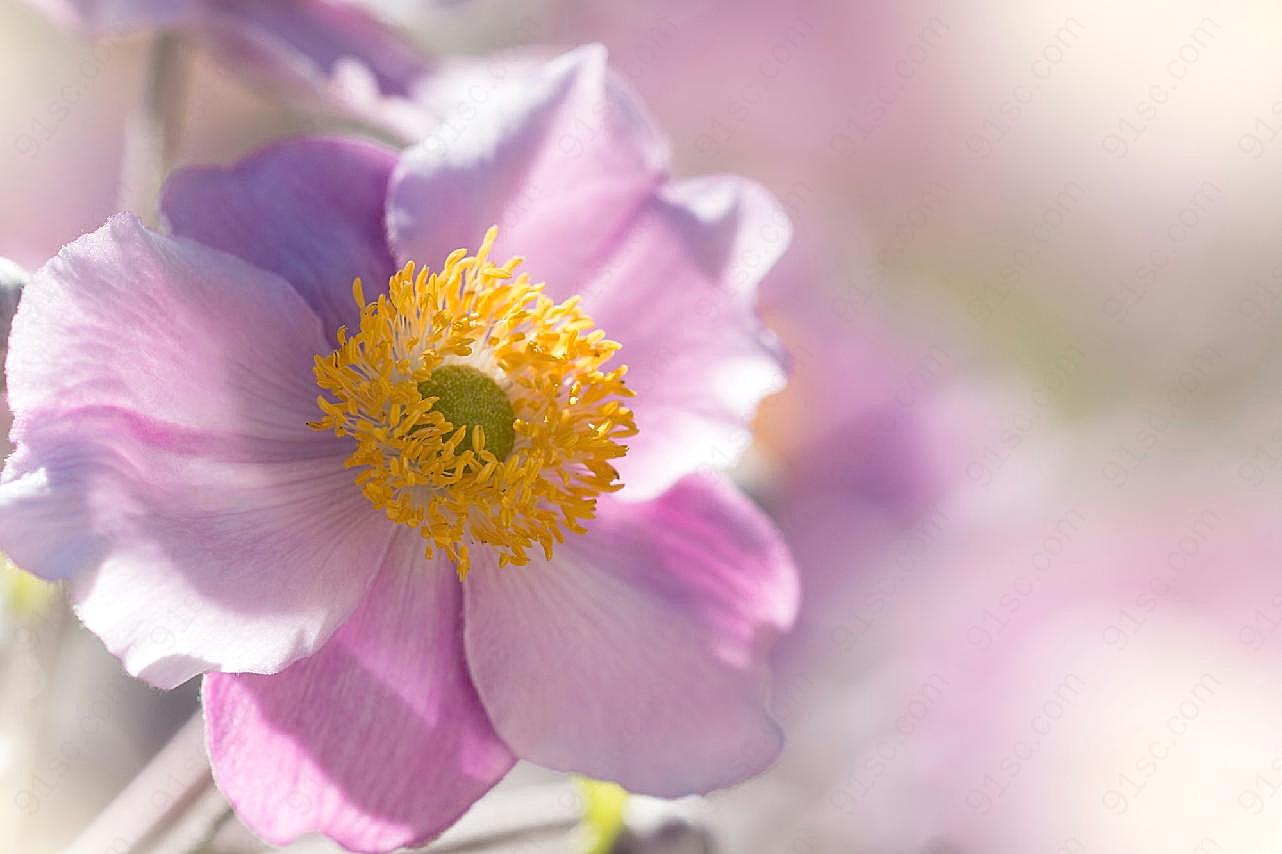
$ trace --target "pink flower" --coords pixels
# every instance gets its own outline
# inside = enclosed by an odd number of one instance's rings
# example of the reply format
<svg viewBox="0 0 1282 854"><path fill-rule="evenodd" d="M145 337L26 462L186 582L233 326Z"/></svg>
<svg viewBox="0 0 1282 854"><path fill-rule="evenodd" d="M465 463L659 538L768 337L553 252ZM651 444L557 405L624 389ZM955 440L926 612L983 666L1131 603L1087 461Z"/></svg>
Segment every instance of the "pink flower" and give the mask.
<svg viewBox="0 0 1282 854"><path fill-rule="evenodd" d="M403 136L424 130L429 118L413 103L428 74L428 65L409 43L360 4L347 0L273 0L264 3L245 0L28 0L57 20L99 35L155 30L173 30L196 35L233 69L265 78L318 98L327 105Z"/></svg>
<svg viewBox="0 0 1282 854"><path fill-rule="evenodd" d="M79 616L136 675L165 688L201 673L214 776L244 820L274 844L317 829L355 850L382 850L426 840L447 826L521 758L617 782L635 791L670 797L730 785L764 769L780 751L781 734L763 706L764 663L772 638L791 624L797 595L793 566L772 525L710 467L734 461L759 398L780 386L783 373L753 311L755 285L783 248L749 253L757 229L787 227L773 199L757 185L733 177L669 180L666 144L627 92L609 75L601 48L584 48L561 57L403 156L367 142L303 138L272 146L231 169L188 169L171 180L161 204L174 236L151 233L126 214L73 243L32 278L14 322L8 368L16 448L0 482L0 545L23 568L67 583ZM519 251L547 289L542 293L505 258ZM453 250L477 241L497 222L474 257ZM403 264L411 258L433 266L432 276Z"/></svg>

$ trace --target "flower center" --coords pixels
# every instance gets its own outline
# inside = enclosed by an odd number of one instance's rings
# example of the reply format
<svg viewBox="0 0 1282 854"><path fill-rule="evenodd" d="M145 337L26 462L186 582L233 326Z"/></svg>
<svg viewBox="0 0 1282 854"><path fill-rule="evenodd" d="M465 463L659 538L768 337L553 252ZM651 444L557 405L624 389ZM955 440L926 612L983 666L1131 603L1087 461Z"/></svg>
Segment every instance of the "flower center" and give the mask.
<svg viewBox="0 0 1282 854"><path fill-rule="evenodd" d="M620 346L596 329L575 298L556 304L526 274L515 275L519 257L497 266L487 260L497 232L491 228L475 256L457 249L436 274L409 263L389 280L388 292L367 303L359 278L352 289L361 312L358 331L337 330L338 349L315 360L314 373L323 394L317 399L324 417L309 426L355 440L356 447L346 462L367 499L393 521L420 531L429 557L438 548L455 561L461 579L471 567L471 546L481 544L496 551L499 565L528 563L527 551L537 544L548 559L567 531L581 533L595 513L597 496L622 488L611 461L627 453L621 441L637 433L631 411L619 401L633 395L623 382L627 367L603 368Z"/></svg>
<svg viewBox="0 0 1282 854"><path fill-rule="evenodd" d="M431 411L439 412L451 428L465 427L469 435L479 429L484 438L482 444L500 461L505 460L512 450L515 438L513 406L497 383L482 371L465 364L444 364L435 369L427 380L418 384L419 393L425 398L436 397Z"/></svg>

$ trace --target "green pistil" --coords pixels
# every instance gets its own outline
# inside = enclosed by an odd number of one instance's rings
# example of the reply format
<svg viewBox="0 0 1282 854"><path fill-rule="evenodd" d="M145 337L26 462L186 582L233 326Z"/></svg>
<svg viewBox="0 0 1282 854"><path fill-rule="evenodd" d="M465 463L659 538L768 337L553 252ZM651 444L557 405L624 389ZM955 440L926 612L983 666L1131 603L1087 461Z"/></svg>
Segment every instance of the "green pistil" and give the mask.
<svg viewBox="0 0 1282 854"><path fill-rule="evenodd" d="M455 429L466 425L467 436L460 448L469 448L474 426L482 426L485 438L485 449L494 454L497 459L504 460L512 450L515 439L514 421L515 417L510 401L495 381L480 370L466 365L450 364L436 368L428 380L418 384L419 392L425 397L439 398L431 409L441 414Z"/></svg>

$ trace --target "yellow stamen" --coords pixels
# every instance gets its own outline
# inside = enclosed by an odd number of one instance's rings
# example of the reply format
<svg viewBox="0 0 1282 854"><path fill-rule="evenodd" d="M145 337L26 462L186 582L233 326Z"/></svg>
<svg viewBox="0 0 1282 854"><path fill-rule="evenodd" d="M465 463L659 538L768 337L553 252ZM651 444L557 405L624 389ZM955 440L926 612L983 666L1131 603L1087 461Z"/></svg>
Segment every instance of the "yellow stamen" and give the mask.
<svg viewBox="0 0 1282 854"><path fill-rule="evenodd" d="M618 401L633 394L624 384L625 366L602 370L620 345L605 338L573 298L557 305L526 274L514 275L520 257L497 266L487 260L498 231L491 227L475 257L460 249L451 254L438 274L409 263L390 279L388 292L367 303L359 278L352 291L361 313L358 331L337 330L338 349L316 360L314 373L324 395L317 400L324 417L308 426L354 439L357 446L346 462L367 498L393 521L417 529L427 542L427 554L438 548L456 562L460 580L470 571L469 545L481 543L496 550L499 565L528 563L527 550L537 544L548 559L566 531L583 533L583 522L594 516L597 496L621 488L611 461L627 453L622 441L636 433L632 412ZM433 371L448 368L433 381Z"/></svg>

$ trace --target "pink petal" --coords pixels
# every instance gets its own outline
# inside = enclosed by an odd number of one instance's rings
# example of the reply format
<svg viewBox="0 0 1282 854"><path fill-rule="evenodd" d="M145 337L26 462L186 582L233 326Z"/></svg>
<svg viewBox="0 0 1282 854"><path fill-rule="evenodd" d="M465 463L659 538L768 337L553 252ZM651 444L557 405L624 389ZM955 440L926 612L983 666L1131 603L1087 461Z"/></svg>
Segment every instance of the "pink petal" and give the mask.
<svg viewBox="0 0 1282 854"><path fill-rule="evenodd" d="M13 323L7 363L8 390L21 437L24 419L39 410L41 419L87 407L116 407L182 428L298 444L297 453L313 456L339 452L334 441L301 426L317 414L311 357L327 348L316 316L283 280L234 258L191 241L171 239L146 230L134 216L120 213L95 232L67 245L26 287Z"/></svg>
<svg viewBox="0 0 1282 854"><path fill-rule="evenodd" d="M304 426L316 414L309 362L322 341L316 316L283 280L215 250L148 232L124 214L70 246L34 277L22 296L9 346L8 375L17 450L6 465L0 489L0 547L24 568L50 579L72 579L72 597L81 618L135 674L166 688L208 668L271 672L318 647L357 604L390 537L390 526L372 511L342 467L344 444Z"/></svg>
<svg viewBox="0 0 1282 854"><path fill-rule="evenodd" d="M527 257L526 269L560 299L571 295L625 228L633 212L663 178L667 160L667 145L626 88L608 72L604 48L588 45L526 72L521 61L498 63L491 86L479 81L468 87L483 103L467 103L443 120L436 132L406 153L393 179L388 212L389 229L399 256L435 266L458 247L474 247L492 224L501 226L496 255Z"/></svg>
<svg viewBox="0 0 1282 854"><path fill-rule="evenodd" d="M206 0L199 24L223 61L233 68L284 85L399 136L419 138L428 125L428 116L414 104L415 95L429 77L429 65L415 46L357 2L341 0Z"/></svg>
<svg viewBox="0 0 1282 854"><path fill-rule="evenodd" d="M609 74L601 48L582 48L517 79L525 83L495 83L483 101L447 118L438 132L405 155L392 181L388 224L399 254L432 264L458 247L475 245L490 224L501 225L496 254L526 256L525 269L559 298L581 293L586 308L609 337L624 344L619 361L630 366L629 382L640 391L635 406L640 433L619 466L629 500L652 498L684 474L705 465L729 466L751 439L748 425L760 400L783 384L778 357L763 335L753 309L757 284L788 244L792 229L770 194L751 182L721 177L665 185L666 151L662 139L622 85ZM518 64L500 64L495 73L501 77Z"/></svg>
<svg viewBox="0 0 1282 854"><path fill-rule="evenodd" d="M686 473L705 466L723 468L732 465L751 441L751 421L761 400L785 384L780 354L755 314L755 292L760 278L770 269L790 240L790 224L772 197L754 182L728 177L712 177L670 184L635 215L628 235L619 241L602 272L586 281L585 304L607 336L624 344L617 360L629 366L628 383L638 394L632 402L639 433L629 441L629 453L616 464L626 488L619 495L630 500L653 497Z"/></svg>
<svg viewBox="0 0 1282 854"><path fill-rule="evenodd" d="M209 674L204 681L204 702L214 777L241 817L257 834L273 844L285 844L303 833L318 831L356 851L383 851L424 842L444 830L509 770L515 759L495 733L471 683L463 657L459 584L452 565L422 558L423 541L415 533L400 534L364 604L320 652L273 676Z"/></svg>
<svg viewBox="0 0 1282 854"><path fill-rule="evenodd" d="M291 94L307 96L398 135L418 139L431 121L431 114L416 103L418 94L429 81L429 65L411 43L358 3L345 0L93 0L28 0L62 25L78 27L98 35L177 29L213 48L223 62L239 73L249 74Z"/></svg>
<svg viewBox="0 0 1282 854"><path fill-rule="evenodd" d="M62 25L79 27L96 34L154 29L192 23L199 13L204 0L26 0L29 4L40 9Z"/></svg>
<svg viewBox="0 0 1282 854"><path fill-rule="evenodd" d="M338 325L354 323L357 316L352 296L352 279L361 276L368 296L385 287L394 267L384 229L384 214L389 177L395 164L395 154L382 146L353 139L302 137L272 144L227 170L215 167L187 168L176 173L163 190L162 209L174 232L238 256L289 281L321 318L326 340L332 340Z"/></svg>
<svg viewBox="0 0 1282 854"><path fill-rule="evenodd" d="M348 0L274 0L266 4L258 0L205 0L205 23L220 31L224 39L235 37L237 41L228 43L229 47L242 49L241 58L267 63L282 71L291 71L302 76L331 77L340 61L358 61L373 76L379 92L409 98L421 79L428 73L427 65L412 45L355 2Z"/></svg>
<svg viewBox="0 0 1282 854"><path fill-rule="evenodd" d="M616 781L635 792L673 797L734 784L766 768L779 753L782 735L764 708L764 661L773 637L790 625L798 602L795 571L777 532L753 505L715 475L693 475L659 499L642 505L606 500L590 533L561 543L552 562L535 561L527 567L475 569L464 584L466 647L474 681L498 732L519 756L549 767Z"/></svg>

